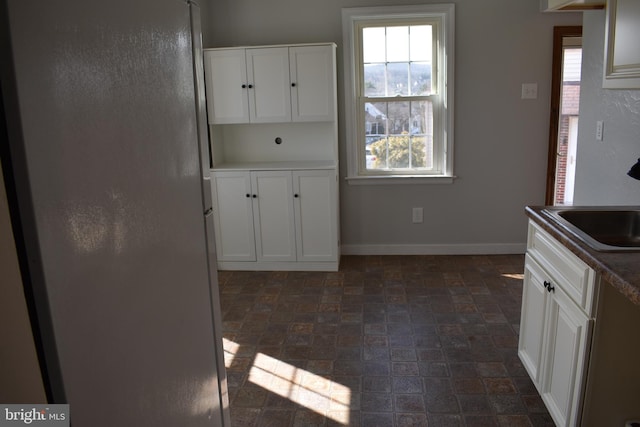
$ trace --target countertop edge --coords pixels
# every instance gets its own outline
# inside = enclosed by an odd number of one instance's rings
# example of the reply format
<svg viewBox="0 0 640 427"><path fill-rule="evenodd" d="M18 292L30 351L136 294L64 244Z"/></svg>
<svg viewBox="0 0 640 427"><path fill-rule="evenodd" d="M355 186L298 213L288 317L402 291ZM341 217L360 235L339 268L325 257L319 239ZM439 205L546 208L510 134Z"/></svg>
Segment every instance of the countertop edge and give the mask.
<svg viewBox="0 0 640 427"><path fill-rule="evenodd" d="M597 272L604 279L634 304L640 306L640 272L621 271L625 265L640 270L640 253L602 252L595 251L579 240L568 234L564 231L550 219L545 216L540 212L546 207L542 206L527 206L525 210L528 217L559 241L569 250Z"/></svg>
<svg viewBox="0 0 640 427"><path fill-rule="evenodd" d="M329 170L338 168L337 162L329 160L324 161L267 161L245 162L233 162L218 164L211 168L211 172L243 171L260 170L317 170Z"/></svg>

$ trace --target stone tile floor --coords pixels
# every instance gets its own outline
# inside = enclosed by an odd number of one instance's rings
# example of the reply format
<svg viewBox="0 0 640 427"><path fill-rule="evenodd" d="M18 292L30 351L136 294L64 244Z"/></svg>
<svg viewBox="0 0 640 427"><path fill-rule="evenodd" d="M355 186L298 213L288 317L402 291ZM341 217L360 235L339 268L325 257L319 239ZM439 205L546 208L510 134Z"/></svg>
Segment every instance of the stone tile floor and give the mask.
<svg viewBox="0 0 640 427"><path fill-rule="evenodd" d="M255 426L361 426L365 427L446 426L554 426L550 416L517 356L517 349L524 257L520 255L486 256L343 256L339 272L220 272L219 277L232 426L242 427Z"/></svg>

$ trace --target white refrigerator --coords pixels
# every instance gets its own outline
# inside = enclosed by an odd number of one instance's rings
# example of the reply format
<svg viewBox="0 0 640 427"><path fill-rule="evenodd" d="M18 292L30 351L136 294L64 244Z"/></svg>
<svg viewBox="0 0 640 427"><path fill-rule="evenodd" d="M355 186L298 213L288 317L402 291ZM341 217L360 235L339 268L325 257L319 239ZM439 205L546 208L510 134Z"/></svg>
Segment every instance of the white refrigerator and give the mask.
<svg viewBox="0 0 640 427"><path fill-rule="evenodd" d="M200 29L197 3L186 0L0 0L0 71L3 108L9 142L1 152L10 199L13 226L36 345L49 403L69 403L73 427L131 426L184 427L229 425L208 172L209 162L202 70Z"/></svg>

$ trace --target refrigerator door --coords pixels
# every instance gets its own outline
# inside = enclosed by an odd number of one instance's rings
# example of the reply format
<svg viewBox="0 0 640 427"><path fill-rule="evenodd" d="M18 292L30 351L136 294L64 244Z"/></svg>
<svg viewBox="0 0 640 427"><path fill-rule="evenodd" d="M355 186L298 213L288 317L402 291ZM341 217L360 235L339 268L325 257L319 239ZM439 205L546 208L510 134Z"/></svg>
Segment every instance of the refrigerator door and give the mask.
<svg viewBox="0 0 640 427"><path fill-rule="evenodd" d="M204 71L201 28L201 21L200 8L196 2L189 0L190 8L192 39L193 61L196 107L196 114L202 183L202 196L204 215L204 222L208 259L208 267L210 282L210 288L215 340L218 344L222 342L222 322L218 281L213 216L210 170L210 153L206 107ZM224 362L224 350L222 345L217 345L216 350L219 388L218 390L223 422L225 426L230 426L229 403L227 388L226 368Z"/></svg>
<svg viewBox="0 0 640 427"><path fill-rule="evenodd" d="M210 177L210 155L206 109L206 102L204 72L203 54L201 28L200 7L193 1L189 0L190 8L193 55L193 63L195 90L196 108L196 114L198 137L198 144L200 152L200 163L203 182L202 190L203 204L205 214L212 206L211 182Z"/></svg>
<svg viewBox="0 0 640 427"><path fill-rule="evenodd" d="M191 427L222 425L220 369L221 342L212 322L220 316L212 310L211 274L203 216L203 192L194 91L194 79L189 6L181 0L42 1L32 0L5 0L9 26L2 26L2 88L16 88L4 96L8 110L11 156L29 266L29 282L34 294L52 403L69 403L74 427L132 426Z"/></svg>
<svg viewBox="0 0 640 427"><path fill-rule="evenodd" d="M205 216L205 229L209 258L211 299L213 319L214 331L216 342L222 343L222 319L220 304L220 296L218 280L217 261L214 231L213 213L212 210ZM223 426L231 426L227 377L224 356L224 349L222 344L216 346L216 357L218 373L220 408L222 413Z"/></svg>

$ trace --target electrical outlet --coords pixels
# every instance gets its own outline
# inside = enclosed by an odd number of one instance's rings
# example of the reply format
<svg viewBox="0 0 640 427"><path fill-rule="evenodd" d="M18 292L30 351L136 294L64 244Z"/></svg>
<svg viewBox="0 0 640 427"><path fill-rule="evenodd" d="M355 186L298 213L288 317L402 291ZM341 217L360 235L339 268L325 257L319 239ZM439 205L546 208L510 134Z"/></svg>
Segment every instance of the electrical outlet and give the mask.
<svg viewBox="0 0 640 427"><path fill-rule="evenodd" d="M412 222L415 223L422 223L423 221L423 208L421 207L414 207L412 211Z"/></svg>

